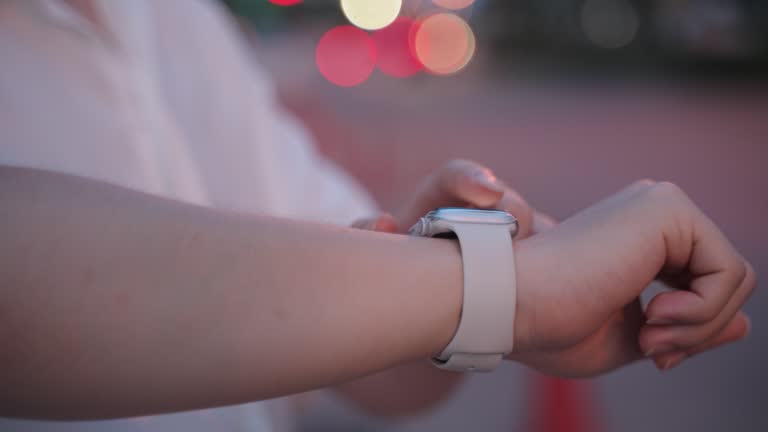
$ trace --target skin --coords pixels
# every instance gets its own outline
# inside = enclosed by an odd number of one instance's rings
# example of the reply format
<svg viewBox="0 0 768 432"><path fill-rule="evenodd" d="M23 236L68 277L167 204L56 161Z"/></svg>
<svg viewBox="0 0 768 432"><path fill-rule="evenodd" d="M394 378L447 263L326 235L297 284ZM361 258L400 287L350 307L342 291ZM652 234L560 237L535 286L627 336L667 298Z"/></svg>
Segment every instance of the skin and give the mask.
<svg viewBox="0 0 768 432"><path fill-rule="evenodd" d="M343 383L412 362L424 361L447 344L458 324L461 305L461 256L454 242L309 224L195 207L80 178L42 171L0 167L1 225L0 270L0 389L0 415L42 418L106 418L167 412L252 401ZM594 376L650 355L661 367L747 335L748 321L740 309L756 285L755 273L711 222L674 184L643 181L591 207L547 231L516 242L518 300L513 359L556 376ZM677 289L657 295L643 314L636 301L640 293L658 276Z"/></svg>

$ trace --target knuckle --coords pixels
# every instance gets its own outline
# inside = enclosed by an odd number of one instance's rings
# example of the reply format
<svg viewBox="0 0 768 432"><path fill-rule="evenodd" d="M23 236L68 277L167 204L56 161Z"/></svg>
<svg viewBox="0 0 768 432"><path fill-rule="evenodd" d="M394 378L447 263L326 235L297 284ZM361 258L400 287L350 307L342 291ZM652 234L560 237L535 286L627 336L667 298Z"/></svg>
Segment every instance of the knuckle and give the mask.
<svg viewBox="0 0 768 432"><path fill-rule="evenodd" d="M641 195L655 185L656 181L649 179L642 179L633 182L622 190L623 193L633 195Z"/></svg>
<svg viewBox="0 0 768 432"><path fill-rule="evenodd" d="M681 188L675 184L667 181L662 181L655 184L647 189L645 193L641 196L643 203L653 209L655 214L669 226L673 225L677 231L681 231L681 227L690 226L691 222L691 215L698 213L696 207Z"/></svg>
<svg viewBox="0 0 768 432"><path fill-rule="evenodd" d="M443 165L443 169L450 172L459 171L469 168L473 168L479 165L472 161L466 159L456 158L450 160Z"/></svg>
<svg viewBox="0 0 768 432"><path fill-rule="evenodd" d="M748 276L748 270L747 263L740 259L735 259L731 266L734 272L734 277L736 280L738 285L745 283Z"/></svg>
<svg viewBox="0 0 768 432"><path fill-rule="evenodd" d="M747 286L748 290L751 292L757 287L758 283L758 276L752 265L748 262L745 262L745 273L744 282Z"/></svg>
<svg viewBox="0 0 768 432"><path fill-rule="evenodd" d="M746 279L748 276L748 270L746 262L737 256L732 256L723 260L721 270L723 272L723 276L728 286L729 291L735 291L746 284Z"/></svg>
<svg viewBox="0 0 768 432"><path fill-rule="evenodd" d="M701 308L698 312L694 314L694 318L698 324L703 324L714 321L718 317L722 311L725 305L715 302L708 302L705 306Z"/></svg>
<svg viewBox="0 0 768 432"><path fill-rule="evenodd" d="M637 188L641 188L646 189L651 187L657 184L655 180L647 178L643 179L641 179L636 181L632 183L630 187Z"/></svg>
<svg viewBox="0 0 768 432"><path fill-rule="evenodd" d="M687 198L687 196L683 190L677 185L671 182L665 181L654 183L649 189L649 192L652 197L667 200L671 199L676 200L683 198Z"/></svg>

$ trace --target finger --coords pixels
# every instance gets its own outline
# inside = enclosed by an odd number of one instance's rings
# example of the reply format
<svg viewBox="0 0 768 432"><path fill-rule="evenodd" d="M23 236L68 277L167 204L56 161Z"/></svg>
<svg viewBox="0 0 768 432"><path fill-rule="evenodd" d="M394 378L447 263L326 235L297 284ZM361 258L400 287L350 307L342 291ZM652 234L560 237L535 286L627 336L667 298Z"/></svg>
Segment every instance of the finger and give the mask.
<svg viewBox="0 0 768 432"><path fill-rule="evenodd" d="M751 331L751 321L745 313L739 312L717 336L709 341L695 347L691 348L686 351L687 356L690 357L723 345L741 340L747 337Z"/></svg>
<svg viewBox="0 0 768 432"><path fill-rule="evenodd" d="M518 225L518 233L516 238L523 239L528 237L534 233L534 212L521 196L511 189L507 189L502 198L493 208L506 211L511 214L517 219Z"/></svg>
<svg viewBox="0 0 768 432"><path fill-rule="evenodd" d="M387 213L385 213L373 218L366 218L355 221L351 226L353 228L372 231L393 233L397 232L397 224L393 216Z"/></svg>
<svg viewBox="0 0 768 432"><path fill-rule="evenodd" d="M743 339L750 333L751 325L749 318L743 312L739 312L720 333L710 340L697 346L684 351L675 351L668 353L655 356L654 361L658 369L662 370L667 370L675 367L686 359L703 352L708 351L726 344L738 341Z"/></svg>
<svg viewBox="0 0 768 432"><path fill-rule="evenodd" d="M383 232L394 233L398 231L397 223L395 219L392 215L388 213L384 213L378 217L373 226L373 230L379 232Z"/></svg>
<svg viewBox="0 0 768 432"><path fill-rule="evenodd" d="M746 262L735 250L728 240L712 221L701 212L676 186L669 184L660 184L654 187L654 200L659 208L674 209L664 217L664 238L667 251L663 273L668 274L683 274L689 281L687 291L678 291L659 298L656 305L648 311L650 320L672 320L685 323L700 323L710 321L723 310L748 276L752 280L754 275Z"/></svg>
<svg viewBox="0 0 768 432"><path fill-rule="evenodd" d="M602 203L606 205L630 199L642 193L645 193L659 183L657 181L650 179L642 179L634 182L619 191L613 195L603 200Z"/></svg>
<svg viewBox="0 0 768 432"><path fill-rule="evenodd" d="M686 359L687 355L683 352L672 352L674 353L669 353L662 356L658 356L653 359L656 367L661 371L665 371L676 367Z"/></svg>
<svg viewBox="0 0 768 432"><path fill-rule="evenodd" d="M699 324L683 324L671 323L654 325L654 320L650 320L649 324L642 329L639 338L640 344L644 349L658 353L685 350L702 344L714 338L724 330L738 315L741 307L751 294L756 283L756 279L750 267L738 290L721 312L710 321Z"/></svg>
<svg viewBox="0 0 768 432"><path fill-rule="evenodd" d="M533 216L532 230L533 234L538 234L547 231L557 225L556 220L548 215L543 213L534 211Z"/></svg>
<svg viewBox="0 0 768 432"><path fill-rule="evenodd" d="M397 219L403 227L409 226L427 212L439 207L454 206L472 206L484 208L495 206L504 195L505 189L498 181L492 171L488 168L475 162L464 160L453 160L445 165L427 179L408 204L403 208L407 209L400 212Z"/></svg>
<svg viewBox="0 0 768 432"><path fill-rule="evenodd" d="M439 172L437 177L438 187L433 190L437 192L434 196L435 202L458 200L472 206L483 208L489 208L498 204L507 190L490 169L480 164L465 160L455 160L450 162Z"/></svg>
<svg viewBox="0 0 768 432"><path fill-rule="evenodd" d="M680 324L701 324L709 322L721 313L717 308L717 303L712 307L707 307L701 295L693 291L683 290L693 282L675 284L682 290L667 292L658 295L649 302L646 312L649 324L663 325ZM743 278L738 286L744 290L742 297L746 300L756 287L756 275L751 265L745 261ZM741 308L741 304L734 304L735 309Z"/></svg>

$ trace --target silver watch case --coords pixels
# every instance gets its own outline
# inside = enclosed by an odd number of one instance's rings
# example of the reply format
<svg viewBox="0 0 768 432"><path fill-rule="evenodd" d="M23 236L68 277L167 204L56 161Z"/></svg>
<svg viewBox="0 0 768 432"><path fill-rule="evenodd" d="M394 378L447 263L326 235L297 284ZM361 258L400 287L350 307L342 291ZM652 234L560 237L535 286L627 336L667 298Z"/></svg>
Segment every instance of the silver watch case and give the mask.
<svg viewBox="0 0 768 432"><path fill-rule="evenodd" d="M410 228L409 235L430 237L442 234L447 234L454 231L450 224L457 223L496 225L508 225L510 234L513 238L518 233L519 227L517 219L508 212L501 210L489 210L447 207L437 209L429 212Z"/></svg>

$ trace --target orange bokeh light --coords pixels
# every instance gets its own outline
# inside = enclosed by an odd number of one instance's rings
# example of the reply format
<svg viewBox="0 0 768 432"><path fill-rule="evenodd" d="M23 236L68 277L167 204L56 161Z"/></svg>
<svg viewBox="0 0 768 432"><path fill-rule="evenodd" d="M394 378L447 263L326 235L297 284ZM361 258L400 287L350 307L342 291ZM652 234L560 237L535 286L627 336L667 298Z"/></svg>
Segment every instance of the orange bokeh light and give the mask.
<svg viewBox="0 0 768 432"><path fill-rule="evenodd" d="M433 3L444 8L454 10L458 10L466 8L470 6L474 3L474 0L433 0Z"/></svg>
<svg viewBox="0 0 768 432"><path fill-rule="evenodd" d="M476 48L475 36L466 21L453 13L438 13L425 18L415 25L411 37L411 47L417 58L428 71L440 75L456 73L467 65L473 56Z"/></svg>
<svg viewBox="0 0 768 432"><path fill-rule="evenodd" d="M318 69L327 80L339 86L348 87L359 85L368 79L373 70L376 63L376 47L368 33L356 27L348 25L334 27L324 34L318 43L316 50L316 62Z"/></svg>

